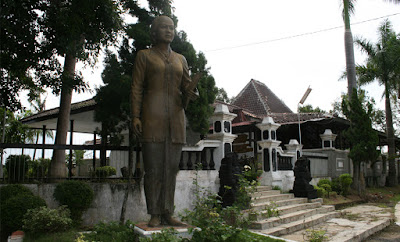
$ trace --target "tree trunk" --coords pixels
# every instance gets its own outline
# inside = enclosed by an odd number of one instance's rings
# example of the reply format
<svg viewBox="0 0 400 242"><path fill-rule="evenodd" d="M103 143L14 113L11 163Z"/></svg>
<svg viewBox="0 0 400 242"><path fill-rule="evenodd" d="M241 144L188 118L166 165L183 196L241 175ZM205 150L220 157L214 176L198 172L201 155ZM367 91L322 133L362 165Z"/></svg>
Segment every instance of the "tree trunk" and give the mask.
<svg viewBox="0 0 400 242"><path fill-rule="evenodd" d="M59 112L58 116L57 125L57 131L56 133L55 144L59 144L66 145L67 134L69 125L71 106L72 94L72 89L70 85L63 85L61 92ZM50 167L50 178L65 178L67 175L65 160L65 150L54 150ZM67 81L74 76L76 63L76 58L72 55L66 54L65 58L63 75L65 76Z"/></svg>
<svg viewBox="0 0 400 242"><path fill-rule="evenodd" d="M351 100L351 96L354 88L357 88L356 77L355 64L354 51L354 47L352 33L350 27L349 5L349 1L348 0L344 0L343 2L344 6L344 13L345 33L344 38L345 44L346 66L347 75L348 83L348 92L349 100Z"/></svg>
<svg viewBox="0 0 400 242"><path fill-rule="evenodd" d="M360 192L360 162L353 161L353 182L351 186L353 189L359 192Z"/></svg>
<svg viewBox="0 0 400 242"><path fill-rule="evenodd" d="M391 106L390 101L390 96L389 91L387 86L387 82L385 82L385 101L386 123L387 126L386 129L387 134L388 150L388 158L389 166L388 179L388 183L387 183L389 187L395 186L398 184L396 172L395 151L395 147L394 132L392 114Z"/></svg>

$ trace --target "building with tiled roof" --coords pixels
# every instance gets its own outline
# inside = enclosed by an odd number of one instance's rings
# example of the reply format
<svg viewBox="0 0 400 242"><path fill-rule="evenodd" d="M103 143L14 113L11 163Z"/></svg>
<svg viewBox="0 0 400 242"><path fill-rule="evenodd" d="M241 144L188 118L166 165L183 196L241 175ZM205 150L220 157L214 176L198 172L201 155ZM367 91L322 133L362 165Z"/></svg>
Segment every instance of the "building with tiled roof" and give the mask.
<svg viewBox="0 0 400 242"><path fill-rule="evenodd" d="M262 82L251 79L250 81L234 99L231 104L248 110L254 114L260 116L266 116L272 113L293 113L287 105L280 99Z"/></svg>

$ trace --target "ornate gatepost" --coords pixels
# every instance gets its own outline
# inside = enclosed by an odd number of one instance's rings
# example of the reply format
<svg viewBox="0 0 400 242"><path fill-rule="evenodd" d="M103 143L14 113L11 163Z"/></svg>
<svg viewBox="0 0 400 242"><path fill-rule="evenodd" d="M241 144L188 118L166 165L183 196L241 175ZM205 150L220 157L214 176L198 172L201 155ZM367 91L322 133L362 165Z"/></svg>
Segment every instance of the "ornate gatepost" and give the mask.
<svg viewBox="0 0 400 242"><path fill-rule="evenodd" d="M276 149L280 144L282 142L277 140L276 130L280 127L280 124L275 123L272 117L264 117L261 123L255 125L261 130L261 141L256 142L262 149L263 164L263 168L264 172L277 171L278 167L277 158L277 153Z"/></svg>
<svg viewBox="0 0 400 242"><path fill-rule="evenodd" d="M228 107L222 104L217 104L214 113L211 118L213 123L213 133L207 136L209 139L222 141L220 147L216 148L214 152L214 157L216 162L215 169L219 170L221 163L222 158L224 158L226 154L232 152L232 143L237 137L237 135L232 134L232 121L237 115L229 112Z"/></svg>

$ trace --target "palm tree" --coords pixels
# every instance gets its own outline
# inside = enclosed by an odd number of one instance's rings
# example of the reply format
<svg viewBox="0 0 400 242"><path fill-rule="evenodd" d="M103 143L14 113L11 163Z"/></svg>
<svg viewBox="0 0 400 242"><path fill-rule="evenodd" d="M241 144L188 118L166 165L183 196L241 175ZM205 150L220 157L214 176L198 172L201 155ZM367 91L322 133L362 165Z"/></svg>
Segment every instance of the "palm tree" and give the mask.
<svg viewBox="0 0 400 242"><path fill-rule="evenodd" d="M345 33L344 37L345 43L346 67L347 76L348 82L348 95L350 100L354 88L357 89L356 75L355 68L354 47L353 42L353 38L350 26L351 25L350 20L350 15L354 13L355 8L354 7L356 0L343 0L343 9L342 14L345 26ZM400 0L386 0L384 1L400 4Z"/></svg>
<svg viewBox="0 0 400 242"><path fill-rule="evenodd" d="M357 39L356 42L368 56L365 65L359 65L356 67L360 85L363 85L377 80L379 84L384 86L386 121L386 129L388 145L389 174L388 181L388 186L393 186L397 185L395 155L395 146L393 122L391 104L391 93L399 89L400 81L400 41L399 36L393 30L389 21L385 20L379 28L379 38L378 42L374 44L364 39Z"/></svg>
<svg viewBox="0 0 400 242"><path fill-rule="evenodd" d="M356 0L343 0L343 9L342 13L344 21L345 27L345 33L344 38L345 44L346 64L346 68L348 84L348 94L350 100L352 95L353 89L357 89L356 75L355 68L355 62L354 53L353 38L350 26L350 15L355 12L354 11L354 4Z"/></svg>

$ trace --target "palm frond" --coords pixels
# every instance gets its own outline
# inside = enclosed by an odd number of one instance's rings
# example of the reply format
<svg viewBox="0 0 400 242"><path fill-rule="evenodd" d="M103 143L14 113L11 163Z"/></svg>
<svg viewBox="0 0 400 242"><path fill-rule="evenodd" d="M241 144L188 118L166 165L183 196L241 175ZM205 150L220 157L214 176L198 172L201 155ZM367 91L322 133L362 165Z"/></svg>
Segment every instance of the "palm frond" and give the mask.
<svg viewBox="0 0 400 242"><path fill-rule="evenodd" d="M356 0L345 0L341 1L341 3L343 8L342 11L342 16L344 20L346 15L346 14L350 15L354 14L355 10L355 4ZM348 5L347 14L346 12L346 1Z"/></svg>
<svg viewBox="0 0 400 242"><path fill-rule="evenodd" d="M376 50L371 42L370 42L365 39L359 37L357 38L356 38L355 42L361 49L364 52L370 56L375 56L376 54Z"/></svg>

